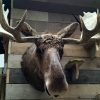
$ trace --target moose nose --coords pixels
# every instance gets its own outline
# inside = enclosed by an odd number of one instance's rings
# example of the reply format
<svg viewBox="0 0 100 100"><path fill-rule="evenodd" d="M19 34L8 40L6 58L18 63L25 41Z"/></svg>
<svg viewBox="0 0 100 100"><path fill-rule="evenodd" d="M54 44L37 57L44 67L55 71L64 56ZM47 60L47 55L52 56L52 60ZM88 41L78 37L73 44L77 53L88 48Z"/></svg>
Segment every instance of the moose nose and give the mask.
<svg viewBox="0 0 100 100"><path fill-rule="evenodd" d="M54 95L54 97L58 97L60 95Z"/></svg>

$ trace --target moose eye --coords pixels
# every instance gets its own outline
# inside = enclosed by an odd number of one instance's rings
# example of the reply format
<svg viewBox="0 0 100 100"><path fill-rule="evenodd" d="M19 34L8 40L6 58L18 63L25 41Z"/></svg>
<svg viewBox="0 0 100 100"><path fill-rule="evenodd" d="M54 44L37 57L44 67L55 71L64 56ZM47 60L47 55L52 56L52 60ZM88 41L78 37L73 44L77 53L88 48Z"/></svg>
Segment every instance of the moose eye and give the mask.
<svg viewBox="0 0 100 100"><path fill-rule="evenodd" d="M41 56L42 58L43 52L44 54L44 49L42 48L37 48L36 52L40 58Z"/></svg>

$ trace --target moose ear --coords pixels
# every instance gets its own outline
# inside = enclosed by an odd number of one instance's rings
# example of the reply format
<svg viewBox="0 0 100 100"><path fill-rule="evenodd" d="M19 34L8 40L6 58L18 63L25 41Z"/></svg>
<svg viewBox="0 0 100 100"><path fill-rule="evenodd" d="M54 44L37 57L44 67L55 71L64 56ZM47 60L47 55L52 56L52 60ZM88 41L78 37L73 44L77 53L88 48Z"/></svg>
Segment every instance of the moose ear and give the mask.
<svg viewBox="0 0 100 100"><path fill-rule="evenodd" d="M73 33L76 29L79 24L77 22L73 22L73 23L62 29L58 32L57 33L58 36L62 38L66 38L72 35Z"/></svg>
<svg viewBox="0 0 100 100"><path fill-rule="evenodd" d="M69 61L64 67L64 69L65 75L69 73L73 74L71 76L69 75L67 76L74 77L74 79L78 79L79 77L79 70L80 66L84 63L84 60L82 59L74 59L76 60ZM69 71L71 72L68 72Z"/></svg>

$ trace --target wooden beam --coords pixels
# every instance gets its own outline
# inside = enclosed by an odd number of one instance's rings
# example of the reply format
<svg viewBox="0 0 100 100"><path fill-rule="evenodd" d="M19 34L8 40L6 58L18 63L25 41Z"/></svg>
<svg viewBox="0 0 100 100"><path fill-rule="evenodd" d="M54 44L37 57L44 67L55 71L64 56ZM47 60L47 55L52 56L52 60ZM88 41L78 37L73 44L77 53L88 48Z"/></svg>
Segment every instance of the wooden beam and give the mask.
<svg viewBox="0 0 100 100"><path fill-rule="evenodd" d="M42 93L37 91L28 84L7 84L6 93L6 100L16 100L14 99L19 100L34 100L38 99L45 100L52 100L52 99L51 97L46 94L48 93ZM66 100L64 99L69 100L82 100L80 99L85 100L94 100L97 95L100 94L100 85L94 84L88 85L84 85L84 84L82 85L69 85L69 89L68 90L65 94L65 95L60 96L57 100ZM54 98L53 100L55 100Z"/></svg>
<svg viewBox="0 0 100 100"><path fill-rule="evenodd" d="M100 57L100 50L96 51L95 51L91 52L93 51L91 50L96 47L92 46L93 48L89 49L85 49L83 46L79 45L67 45L67 43L64 47L64 55L62 56L69 57L92 57L90 56L95 57ZM11 48L10 52L11 50L10 54L23 54L26 50L26 49L32 45L32 43L20 43L12 42L11 46L10 50ZM90 53L92 52L92 54Z"/></svg>
<svg viewBox="0 0 100 100"><path fill-rule="evenodd" d="M82 8L82 6L70 5L69 5L66 3L62 4L64 3L59 3L55 2L57 3L53 2L45 2L30 0L14 0L13 2L13 6L14 8L25 9L34 10L39 11L52 12L61 13L74 14L78 14L78 15L83 13L83 11L96 11L96 8L83 6Z"/></svg>
<svg viewBox="0 0 100 100"><path fill-rule="evenodd" d="M32 88L32 86L28 84L7 84L6 87L7 85L6 92L6 100L10 100L8 99L13 100L11 99L16 100L16 99L19 100L33 100L36 99L34 100L39 99L46 99L46 100L50 98L47 93L42 93Z"/></svg>
<svg viewBox="0 0 100 100"><path fill-rule="evenodd" d="M65 73L67 80L69 84L100 84L100 76L99 78L100 74L100 70L90 70L86 69L88 70L80 70L80 73L79 78L80 79L76 80L73 74L72 70L67 70ZM27 84L28 83L25 78L23 74L21 69L20 68L14 69L16 68L12 68L10 69L9 70L9 74L7 76L9 79L8 78L9 82L7 83L14 84Z"/></svg>
<svg viewBox="0 0 100 100"><path fill-rule="evenodd" d="M80 69L84 69L93 70L100 70L100 58L95 58L93 59L87 58L73 57L63 57L61 61L62 65L64 66L66 64L70 61L78 59L83 60L84 60L84 62L81 66ZM8 58L8 68L21 68L21 65L20 64L22 55L18 55L12 54L13 55L10 54Z"/></svg>

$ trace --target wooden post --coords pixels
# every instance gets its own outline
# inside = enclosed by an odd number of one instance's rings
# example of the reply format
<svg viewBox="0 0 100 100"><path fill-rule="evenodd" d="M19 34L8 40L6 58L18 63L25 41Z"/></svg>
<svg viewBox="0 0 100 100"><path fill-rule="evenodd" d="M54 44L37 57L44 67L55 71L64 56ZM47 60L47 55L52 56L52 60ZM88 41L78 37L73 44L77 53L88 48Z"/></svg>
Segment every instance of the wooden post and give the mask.
<svg viewBox="0 0 100 100"><path fill-rule="evenodd" d="M1 92L0 97L1 99L0 100L5 100L6 86L6 73L7 69L8 57L8 51L9 39L8 38L3 36L3 44L5 52L4 57L4 67L2 71L1 80Z"/></svg>

